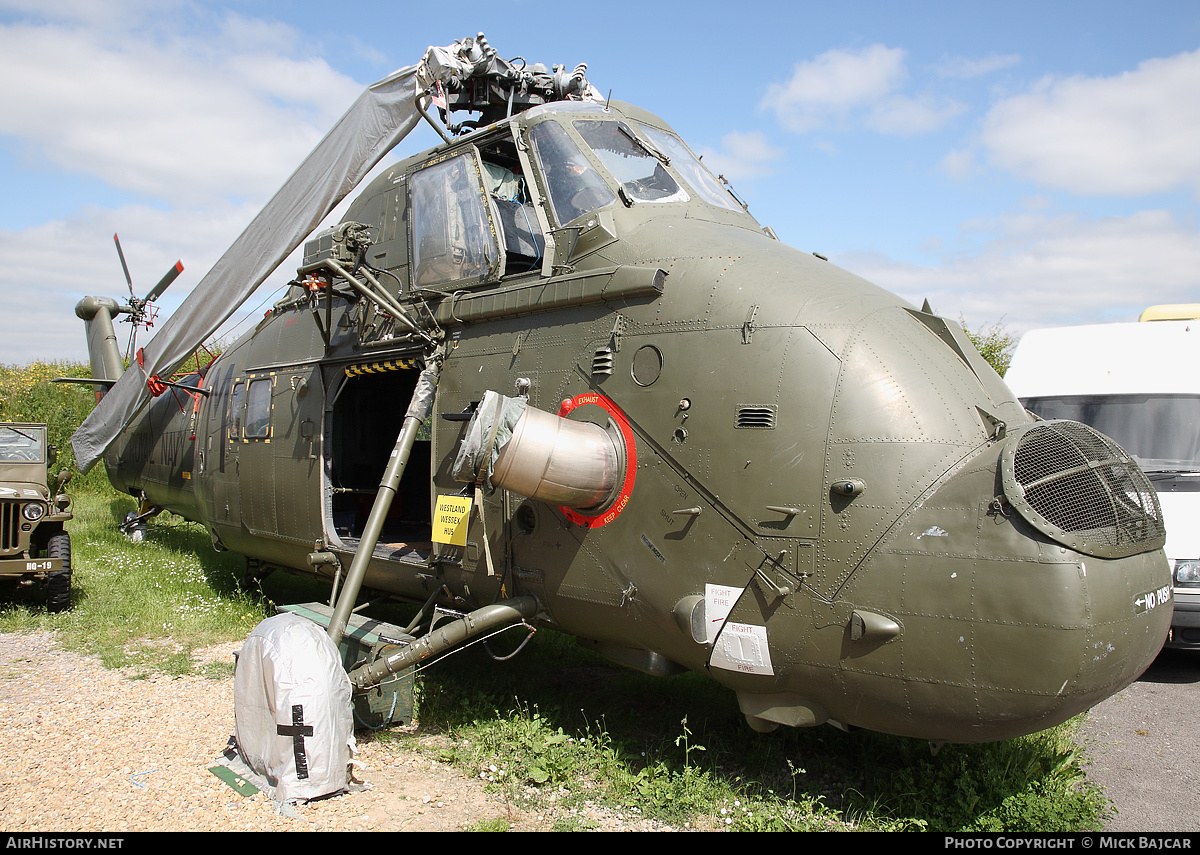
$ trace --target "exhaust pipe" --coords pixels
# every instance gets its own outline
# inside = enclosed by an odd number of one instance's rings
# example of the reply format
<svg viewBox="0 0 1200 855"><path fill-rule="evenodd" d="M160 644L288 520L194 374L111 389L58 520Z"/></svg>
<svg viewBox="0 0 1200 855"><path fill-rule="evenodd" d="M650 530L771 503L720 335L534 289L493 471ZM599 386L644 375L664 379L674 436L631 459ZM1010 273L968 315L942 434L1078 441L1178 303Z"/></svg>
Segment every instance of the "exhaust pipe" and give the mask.
<svg viewBox="0 0 1200 855"><path fill-rule="evenodd" d="M568 508L587 510L601 508L615 497L623 483L626 463L619 429L611 421L607 429L596 424L568 419L528 406L523 398L510 399L488 391L469 424L453 471L457 480L478 483L486 479L493 487L499 487L529 498Z"/></svg>
<svg viewBox="0 0 1200 855"><path fill-rule="evenodd" d="M612 499L622 482L624 472L623 445L615 439L611 431L592 423L575 421L528 407L514 428L512 438L499 451L492 476L493 484L530 498L557 505L583 510L600 507Z"/></svg>

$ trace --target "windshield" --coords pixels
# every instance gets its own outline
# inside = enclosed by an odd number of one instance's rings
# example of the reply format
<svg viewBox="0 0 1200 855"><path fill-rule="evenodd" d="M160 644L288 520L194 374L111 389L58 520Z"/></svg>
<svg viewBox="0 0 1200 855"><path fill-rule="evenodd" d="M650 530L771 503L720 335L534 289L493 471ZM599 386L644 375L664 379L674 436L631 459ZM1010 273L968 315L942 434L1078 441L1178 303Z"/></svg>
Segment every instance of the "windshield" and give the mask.
<svg viewBox="0 0 1200 855"><path fill-rule="evenodd" d="M1200 395L1083 395L1033 397L1021 399L1024 406L1044 419L1068 419L1084 423L1109 436L1137 459L1140 466L1148 472L1177 471L1200 471Z"/></svg>
<svg viewBox="0 0 1200 855"><path fill-rule="evenodd" d="M0 431L0 462L44 462L45 438L44 427L24 426L19 428L11 426L1 426Z"/></svg>
<svg viewBox="0 0 1200 855"><path fill-rule="evenodd" d="M689 197L665 169L662 161L648 145L640 141L625 123L601 120L579 120L574 122L574 126L610 174L617 180L632 199L644 202L663 202L686 201Z"/></svg>
<svg viewBox="0 0 1200 855"><path fill-rule="evenodd" d="M616 197L562 127L552 122L544 122L535 126L530 133L536 155L546 178L547 189L558 223L564 224L615 201Z"/></svg>
<svg viewBox="0 0 1200 855"><path fill-rule="evenodd" d="M740 211L741 207L679 139L671 134L644 125L640 127L651 143L669 157L671 165L705 201L713 205L731 210Z"/></svg>

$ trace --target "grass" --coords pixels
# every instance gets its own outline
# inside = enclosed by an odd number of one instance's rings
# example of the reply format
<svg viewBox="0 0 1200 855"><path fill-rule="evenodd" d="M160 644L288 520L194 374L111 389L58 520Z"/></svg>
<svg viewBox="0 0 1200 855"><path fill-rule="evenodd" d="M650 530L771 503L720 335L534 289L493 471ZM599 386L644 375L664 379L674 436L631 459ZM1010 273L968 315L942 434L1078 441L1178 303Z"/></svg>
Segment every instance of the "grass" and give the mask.
<svg viewBox="0 0 1200 855"><path fill-rule="evenodd" d="M863 732L846 733L827 727L756 734L746 726L732 693L697 673L657 679L611 665L560 634L541 630L521 654L507 662L495 662L477 645L424 669L418 682L418 734L383 730L360 735L360 739L396 739L421 746L484 782L516 807L544 812L558 830L587 830L595 825L588 812L599 806L627 817L651 817L677 827L738 830L1080 831L1100 828L1111 806L1084 775L1070 724L1020 739L985 745L946 745L934 756L923 742ZM66 648L99 656L107 667L130 667L133 675L196 673L196 648L242 639L280 603L328 599L328 587L290 574L273 574L253 596L238 588L245 560L230 553L215 553L203 528L164 513L152 521L144 543L131 544L115 529L134 501L111 491L99 467L74 485L73 555L75 572L72 610L48 615L39 588L10 590L0 602L0 632L54 631ZM42 366L29 371L0 370L0 418L47 422L68 410L77 424L91 407L68 387L47 388L46 376L84 372L80 366ZM203 666L213 679L229 676L228 663ZM507 819L478 825L478 831L507 830Z"/></svg>
<svg viewBox="0 0 1200 855"><path fill-rule="evenodd" d="M450 737L439 756L482 778L516 807L552 810L569 824L586 803L600 803L683 827L771 830L1075 831L1100 828L1110 805L1084 776L1070 723L1033 736L988 745L946 745L934 757L927 743L861 731L849 734L827 727L756 734L745 725L732 694L698 674L658 679L611 666L559 634L539 633L535 642L514 662L497 664L475 649L459 655L453 663L427 671L421 684L420 720Z"/></svg>
<svg viewBox="0 0 1200 855"><path fill-rule="evenodd" d="M99 656L107 667L147 666L171 674L191 671L193 649L245 636L265 616L263 604L236 589L245 561L238 556L214 553L203 530L176 517L156 521L143 543L134 544L116 532L116 525L134 506L133 500L110 491L76 494L73 504L74 519L68 527L72 537L73 609L57 615L41 611L42 594L38 587L21 589L0 612L0 630L9 632L48 629L56 631L66 648Z"/></svg>

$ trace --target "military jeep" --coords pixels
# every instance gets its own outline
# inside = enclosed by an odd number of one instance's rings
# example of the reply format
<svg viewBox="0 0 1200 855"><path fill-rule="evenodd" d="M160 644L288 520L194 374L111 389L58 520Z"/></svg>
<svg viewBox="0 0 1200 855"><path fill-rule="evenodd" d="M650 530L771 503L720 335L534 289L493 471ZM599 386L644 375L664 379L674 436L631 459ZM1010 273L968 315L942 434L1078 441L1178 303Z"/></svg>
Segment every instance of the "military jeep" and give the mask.
<svg viewBox="0 0 1200 855"><path fill-rule="evenodd" d="M47 484L48 469L56 460L55 450L48 444L45 424L0 423L0 579L14 579L23 585L45 580L47 609L53 612L65 610L70 604L71 576L71 543L63 524L72 518L69 497L62 492L70 476L60 473L53 493Z"/></svg>

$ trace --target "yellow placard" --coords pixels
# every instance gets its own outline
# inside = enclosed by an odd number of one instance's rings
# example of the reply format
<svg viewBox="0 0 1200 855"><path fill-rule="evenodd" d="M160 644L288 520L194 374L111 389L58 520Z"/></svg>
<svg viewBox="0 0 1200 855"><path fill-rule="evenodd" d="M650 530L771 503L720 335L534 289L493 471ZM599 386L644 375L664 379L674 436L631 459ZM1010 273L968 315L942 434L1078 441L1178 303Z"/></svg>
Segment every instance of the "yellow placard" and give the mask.
<svg viewBox="0 0 1200 855"><path fill-rule="evenodd" d="M465 547L472 499L468 497L439 495L435 508L432 539L434 542Z"/></svg>

